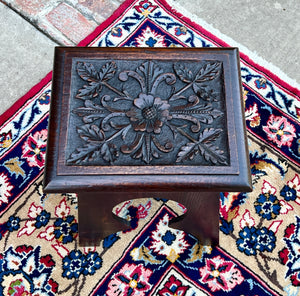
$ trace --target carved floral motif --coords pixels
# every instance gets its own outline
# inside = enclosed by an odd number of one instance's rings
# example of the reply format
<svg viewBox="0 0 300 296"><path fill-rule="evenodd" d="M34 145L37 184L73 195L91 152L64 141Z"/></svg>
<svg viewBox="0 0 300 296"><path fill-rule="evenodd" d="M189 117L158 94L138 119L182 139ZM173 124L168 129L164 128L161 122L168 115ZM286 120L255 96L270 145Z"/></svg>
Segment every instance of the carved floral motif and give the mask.
<svg viewBox="0 0 300 296"><path fill-rule="evenodd" d="M121 61L114 61L102 62L100 70L95 69L100 64L77 60L75 67L75 74L80 77L80 88L76 90L75 103L71 103L72 115L75 123L69 132L67 160L67 165L106 165L110 164L119 165L167 164L192 165L229 165L226 122L223 88L222 63L217 61L206 61L199 63L190 63L184 64L177 62L167 66L151 61L136 61L136 70L123 70ZM73 141L75 127L77 136L80 141Z"/></svg>

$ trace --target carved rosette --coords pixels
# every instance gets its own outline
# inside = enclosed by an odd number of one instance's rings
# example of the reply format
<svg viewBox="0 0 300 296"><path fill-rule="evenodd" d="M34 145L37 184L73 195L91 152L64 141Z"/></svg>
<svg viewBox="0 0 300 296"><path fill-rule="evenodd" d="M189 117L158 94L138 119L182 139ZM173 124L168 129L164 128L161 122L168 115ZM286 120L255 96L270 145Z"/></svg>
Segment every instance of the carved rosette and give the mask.
<svg viewBox="0 0 300 296"><path fill-rule="evenodd" d="M110 61L96 60L77 60L73 62L72 77L72 87L73 91L70 104L71 110L67 143L66 158L67 165L209 165L227 166L230 164L228 147L222 62L216 61L196 61L181 62L149 61L139 60L130 62L121 60Z"/></svg>

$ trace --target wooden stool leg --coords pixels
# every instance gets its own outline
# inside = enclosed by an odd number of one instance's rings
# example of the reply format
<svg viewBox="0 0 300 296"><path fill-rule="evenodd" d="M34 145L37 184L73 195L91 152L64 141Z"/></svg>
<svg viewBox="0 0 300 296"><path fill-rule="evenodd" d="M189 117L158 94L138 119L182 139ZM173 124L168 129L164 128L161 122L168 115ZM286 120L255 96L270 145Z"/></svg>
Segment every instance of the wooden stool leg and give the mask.
<svg viewBox="0 0 300 296"><path fill-rule="evenodd" d="M129 229L128 221L116 217L112 212L113 207L125 200L125 194L119 193L84 192L78 194L78 204L79 226L79 246L95 246L100 244L100 240L116 232Z"/></svg>

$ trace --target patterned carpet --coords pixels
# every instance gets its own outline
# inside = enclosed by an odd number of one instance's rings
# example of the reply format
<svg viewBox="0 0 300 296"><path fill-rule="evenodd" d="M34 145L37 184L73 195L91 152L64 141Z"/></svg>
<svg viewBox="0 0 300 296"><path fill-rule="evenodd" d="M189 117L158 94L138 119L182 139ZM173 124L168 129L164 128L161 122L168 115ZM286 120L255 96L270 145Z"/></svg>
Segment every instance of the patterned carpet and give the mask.
<svg viewBox="0 0 300 296"><path fill-rule="evenodd" d="M300 107L300 91L280 78L280 74L266 67L252 54L240 49L242 78L244 90L245 111L254 191L250 193L222 193L220 201L220 247L201 246L196 239L187 233L176 231L168 227L168 220L181 212L176 203L162 199L145 199L129 201L117 207L118 214L131 219L134 229L130 232L111 235L94 248L79 248L78 241L77 199L74 194L43 194L42 185L47 136L48 115L51 92L51 72L35 86L10 109L0 117L0 215L0 295L97 295L101 296L142 295L178 296L205 295L300 295L300 180L299 173L300 151L299 129ZM198 19L193 21L172 8L163 0L128 0L106 21L78 45L80 46L183 47L219 47L238 46L212 29L207 27Z"/></svg>

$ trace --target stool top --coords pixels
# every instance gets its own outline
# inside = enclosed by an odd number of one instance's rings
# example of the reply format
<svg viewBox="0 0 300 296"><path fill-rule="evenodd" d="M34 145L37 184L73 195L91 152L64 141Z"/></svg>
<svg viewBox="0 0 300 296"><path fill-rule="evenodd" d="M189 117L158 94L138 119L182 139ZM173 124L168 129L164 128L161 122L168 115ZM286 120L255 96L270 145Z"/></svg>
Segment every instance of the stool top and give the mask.
<svg viewBox="0 0 300 296"><path fill-rule="evenodd" d="M239 63L238 48L161 48L157 49L135 48L102 48L56 47L55 54L44 186L45 192L75 192L87 190L158 191L193 191L197 190L214 191L248 191L252 189L247 147Z"/></svg>

